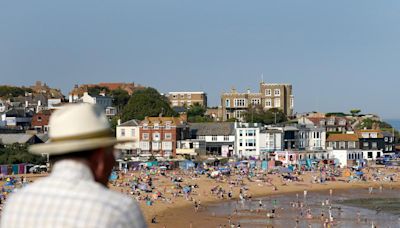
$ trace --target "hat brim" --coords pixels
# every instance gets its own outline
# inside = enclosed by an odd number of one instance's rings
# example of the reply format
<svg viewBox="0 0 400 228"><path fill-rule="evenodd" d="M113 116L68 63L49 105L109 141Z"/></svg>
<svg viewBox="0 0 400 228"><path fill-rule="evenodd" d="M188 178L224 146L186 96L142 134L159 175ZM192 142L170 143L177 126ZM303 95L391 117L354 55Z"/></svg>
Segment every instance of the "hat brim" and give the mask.
<svg viewBox="0 0 400 228"><path fill-rule="evenodd" d="M33 154L39 155L44 154L55 155L59 155L71 153L84 151L89 150L111 146L130 141L128 140L118 140L114 137L101 137L103 138L98 138L82 140L74 140L55 142L51 142L33 145L29 147L28 151Z"/></svg>

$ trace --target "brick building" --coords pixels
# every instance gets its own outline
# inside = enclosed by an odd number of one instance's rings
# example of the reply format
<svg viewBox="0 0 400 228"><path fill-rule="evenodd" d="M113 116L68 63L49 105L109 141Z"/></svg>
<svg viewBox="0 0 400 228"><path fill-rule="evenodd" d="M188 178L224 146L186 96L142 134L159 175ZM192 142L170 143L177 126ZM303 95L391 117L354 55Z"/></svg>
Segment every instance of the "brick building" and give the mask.
<svg viewBox="0 0 400 228"><path fill-rule="evenodd" d="M151 154L155 156L169 157L170 156L176 156L177 141L183 140L189 138L189 128L186 122L182 119L178 117L146 117L140 124L140 152L142 155Z"/></svg>
<svg viewBox="0 0 400 228"><path fill-rule="evenodd" d="M289 116L293 116L294 101L294 97L292 93L292 85L288 84L272 84L261 82L260 84L260 88L258 93L251 93L249 89L246 93L240 93L235 90L237 89L232 89L231 92L221 94L222 119L223 121L233 118L243 120L243 116L246 111L252 106L260 106L267 110L272 108L276 108L282 110L285 115Z"/></svg>
<svg viewBox="0 0 400 228"><path fill-rule="evenodd" d="M167 96L170 102L172 107L188 107L196 103L201 105L205 107L207 107L207 94L204 92L169 92Z"/></svg>

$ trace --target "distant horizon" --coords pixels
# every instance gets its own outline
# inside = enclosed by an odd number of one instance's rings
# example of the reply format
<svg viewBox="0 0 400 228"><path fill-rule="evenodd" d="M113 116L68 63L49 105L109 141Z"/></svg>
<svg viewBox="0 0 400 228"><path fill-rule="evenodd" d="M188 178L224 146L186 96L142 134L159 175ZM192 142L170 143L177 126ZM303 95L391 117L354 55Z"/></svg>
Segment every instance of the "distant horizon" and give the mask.
<svg viewBox="0 0 400 228"><path fill-rule="evenodd" d="M67 94L75 84L86 84L100 82L132 82L156 88L160 93L183 90L188 91L203 91L207 93L210 106L220 105L220 95L234 87L243 93L247 88L256 93L261 79L269 83L288 83L293 85L295 112L319 111L324 112L336 111L347 112L352 109L361 109L363 113L373 113L385 118L400 118L400 108L397 104L400 69L397 62L400 57L400 30L397 22L400 18L400 1L347 1L254 1L250 2L221 0L217 1L127 1L119 2L77 1L57 2L49 0L33 1L4 1L0 10L0 20L8 22L0 24L0 84L29 85L39 80Z"/></svg>

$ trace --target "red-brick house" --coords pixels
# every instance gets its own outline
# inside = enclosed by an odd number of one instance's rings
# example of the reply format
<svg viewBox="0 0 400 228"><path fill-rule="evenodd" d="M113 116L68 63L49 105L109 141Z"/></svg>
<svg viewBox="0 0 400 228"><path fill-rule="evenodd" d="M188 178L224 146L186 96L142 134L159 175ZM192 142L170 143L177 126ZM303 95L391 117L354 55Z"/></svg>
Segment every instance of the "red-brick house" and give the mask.
<svg viewBox="0 0 400 228"><path fill-rule="evenodd" d="M33 129L37 130L38 133L48 133L49 128L48 123L49 125L49 121L52 111L48 110L44 110L34 114L32 118L31 125Z"/></svg>
<svg viewBox="0 0 400 228"><path fill-rule="evenodd" d="M140 123L140 154L144 155L144 154L167 157L172 156L176 156L176 149L177 141L182 140L189 138L189 128L185 120L181 118L177 117L147 117Z"/></svg>

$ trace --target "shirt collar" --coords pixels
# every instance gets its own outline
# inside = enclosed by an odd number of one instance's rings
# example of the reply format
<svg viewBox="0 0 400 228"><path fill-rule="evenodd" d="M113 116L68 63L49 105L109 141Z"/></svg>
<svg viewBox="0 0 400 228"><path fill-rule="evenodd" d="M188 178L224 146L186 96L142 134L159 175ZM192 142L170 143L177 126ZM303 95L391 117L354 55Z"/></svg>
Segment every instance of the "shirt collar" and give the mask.
<svg viewBox="0 0 400 228"><path fill-rule="evenodd" d="M61 177L66 179L85 180L94 180L94 178L92 172L89 167L85 164L81 162L65 159L67 160L62 160L55 163L53 169L52 167L52 172L51 176L54 177Z"/></svg>

